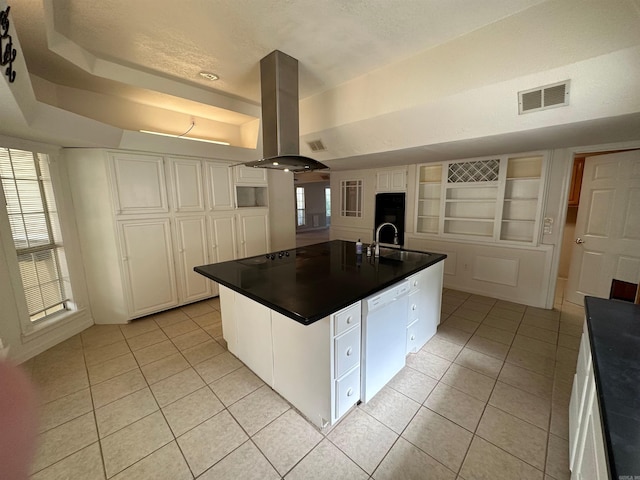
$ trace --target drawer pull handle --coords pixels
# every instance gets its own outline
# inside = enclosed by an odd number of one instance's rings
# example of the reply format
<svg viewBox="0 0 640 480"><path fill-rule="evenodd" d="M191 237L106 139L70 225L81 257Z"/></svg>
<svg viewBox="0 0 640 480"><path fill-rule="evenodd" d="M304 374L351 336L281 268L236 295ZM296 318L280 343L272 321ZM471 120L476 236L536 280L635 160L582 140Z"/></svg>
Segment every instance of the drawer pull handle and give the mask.
<svg viewBox="0 0 640 480"><path fill-rule="evenodd" d="M353 393L354 393L352 388L349 388L346 393L347 397L349 397L353 395Z"/></svg>
<svg viewBox="0 0 640 480"><path fill-rule="evenodd" d="M349 324L352 322L352 317L350 314L346 319L346 323Z"/></svg>
<svg viewBox="0 0 640 480"><path fill-rule="evenodd" d="M346 355L350 357L353 352L352 351L352 347L348 347L346 351Z"/></svg>
<svg viewBox="0 0 640 480"><path fill-rule="evenodd" d="M417 308L417 305L415 304L412 305L412 309L414 312Z"/></svg>
<svg viewBox="0 0 640 480"><path fill-rule="evenodd" d="M410 339L411 341L415 340L415 335L411 335Z"/></svg>
<svg viewBox="0 0 640 480"><path fill-rule="evenodd" d="M418 286L418 282L416 279L413 283L413 286Z"/></svg>

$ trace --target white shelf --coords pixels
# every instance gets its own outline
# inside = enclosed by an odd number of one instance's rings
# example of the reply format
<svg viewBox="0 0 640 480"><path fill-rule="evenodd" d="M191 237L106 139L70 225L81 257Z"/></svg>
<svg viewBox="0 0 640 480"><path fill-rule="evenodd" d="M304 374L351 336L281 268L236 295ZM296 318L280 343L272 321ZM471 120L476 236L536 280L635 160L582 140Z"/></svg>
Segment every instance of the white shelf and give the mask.
<svg viewBox="0 0 640 480"><path fill-rule="evenodd" d="M540 177L511 177L506 179L508 181L536 181L540 180Z"/></svg>
<svg viewBox="0 0 640 480"><path fill-rule="evenodd" d="M486 217L487 218L469 217L445 217L445 220L461 221L470 222L477 222L494 223L495 219L496 218L490 217L492 218Z"/></svg>
<svg viewBox="0 0 640 480"><path fill-rule="evenodd" d="M480 198L458 198L454 199L450 198L446 198L444 202L451 203L473 203L471 204L480 203L496 203L496 199Z"/></svg>

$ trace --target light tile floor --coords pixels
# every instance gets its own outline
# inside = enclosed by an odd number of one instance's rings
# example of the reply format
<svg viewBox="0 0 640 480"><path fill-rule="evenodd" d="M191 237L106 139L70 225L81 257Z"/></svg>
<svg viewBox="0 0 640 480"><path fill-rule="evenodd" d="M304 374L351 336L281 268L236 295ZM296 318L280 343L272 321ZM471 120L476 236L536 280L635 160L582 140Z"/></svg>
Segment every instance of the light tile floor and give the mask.
<svg viewBox="0 0 640 480"><path fill-rule="evenodd" d="M218 299L208 300L118 326L94 326L23 364L39 387L41 406L39 449L33 467L33 479L272 479L481 479L486 480L517 479L562 480L568 478L568 404L583 320L583 309L566 303L549 311L451 290L444 290L440 330L421 351L408 357L406 366L369 404L356 407L329 432L319 432L224 348Z"/></svg>

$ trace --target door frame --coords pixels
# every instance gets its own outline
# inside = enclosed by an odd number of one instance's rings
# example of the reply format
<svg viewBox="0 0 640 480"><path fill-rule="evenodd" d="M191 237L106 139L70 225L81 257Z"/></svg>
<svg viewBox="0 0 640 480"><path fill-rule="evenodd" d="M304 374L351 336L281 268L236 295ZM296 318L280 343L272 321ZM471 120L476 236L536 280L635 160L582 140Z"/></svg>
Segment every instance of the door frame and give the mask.
<svg viewBox="0 0 640 480"><path fill-rule="evenodd" d="M568 202L571 185L571 179L573 163L575 156L590 153L609 153L621 150L640 149L640 140L634 141L565 148L567 149L553 149L553 159L556 160L568 159L563 169L564 173L562 184L562 194L560 197L560 209L555 212L549 209L549 205L547 203L544 208L545 216L553 217L557 211L557 219L554 221L557 226L557 234L553 256L550 270L549 287L547 293L546 308L551 309L554 307L555 294L557 283L557 279L560 263L561 249L568 209ZM560 155L564 150L565 154L559 159Z"/></svg>

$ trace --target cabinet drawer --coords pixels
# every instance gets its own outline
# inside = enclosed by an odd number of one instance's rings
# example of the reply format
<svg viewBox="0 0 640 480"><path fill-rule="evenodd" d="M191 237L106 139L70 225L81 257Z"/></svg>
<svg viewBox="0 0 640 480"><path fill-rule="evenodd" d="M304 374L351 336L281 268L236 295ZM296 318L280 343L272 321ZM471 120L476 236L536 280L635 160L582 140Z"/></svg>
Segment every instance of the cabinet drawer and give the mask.
<svg viewBox="0 0 640 480"><path fill-rule="evenodd" d="M360 323L361 317L361 303L358 302L333 315L334 319L334 335L336 336Z"/></svg>
<svg viewBox="0 0 640 480"><path fill-rule="evenodd" d="M335 377L335 378L339 378L359 363L360 359L361 329L357 327L336 338L334 341Z"/></svg>
<svg viewBox="0 0 640 480"><path fill-rule="evenodd" d="M408 308L407 321L407 325L409 325L418 319L420 315L419 300L419 291L414 294L410 294L408 298Z"/></svg>
<svg viewBox="0 0 640 480"><path fill-rule="evenodd" d="M406 350L407 354L410 353L415 353L419 350L420 346L418 344L418 333L417 331L419 327L417 321L412 322L407 328L407 343Z"/></svg>
<svg viewBox="0 0 640 480"><path fill-rule="evenodd" d="M419 273L408 278L410 285L410 293L417 291L421 288L422 278L421 280L422 275L423 274Z"/></svg>
<svg viewBox="0 0 640 480"><path fill-rule="evenodd" d="M360 399L360 368L357 367L340 379L336 381L335 396L336 394L336 407L335 412L336 420L339 418Z"/></svg>

